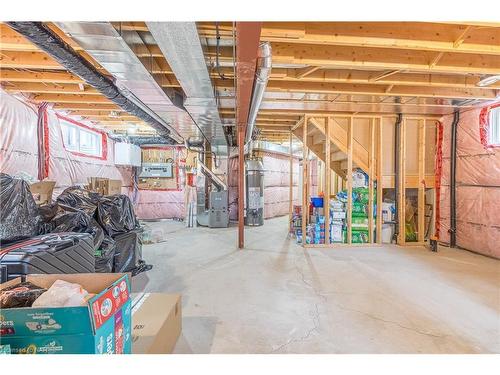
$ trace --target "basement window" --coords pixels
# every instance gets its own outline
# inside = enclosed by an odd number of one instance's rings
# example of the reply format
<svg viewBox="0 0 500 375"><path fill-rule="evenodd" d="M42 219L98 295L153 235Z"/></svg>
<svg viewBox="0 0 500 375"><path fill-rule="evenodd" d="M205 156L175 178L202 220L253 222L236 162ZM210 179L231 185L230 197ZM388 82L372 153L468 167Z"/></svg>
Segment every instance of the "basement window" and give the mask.
<svg viewBox="0 0 500 375"><path fill-rule="evenodd" d="M500 146L500 106L490 109L488 123L489 121L488 132L488 144L491 146Z"/></svg>
<svg viewBox="0 0 500 375"><path fill-rule="evenodd" d="M106 159L107 144L106 135L103 133L97 130L75 121L58 115L64 148L74 154L80 156L84 156L102 159Z"/></svg>
<svg viewBox="0 0 500 375"><path fill-rule="evenodd" d="M500 147L500 103L494 105L483 108L480 113L479 118L479 130L480 140L484 147L487 148Z"/></svg>

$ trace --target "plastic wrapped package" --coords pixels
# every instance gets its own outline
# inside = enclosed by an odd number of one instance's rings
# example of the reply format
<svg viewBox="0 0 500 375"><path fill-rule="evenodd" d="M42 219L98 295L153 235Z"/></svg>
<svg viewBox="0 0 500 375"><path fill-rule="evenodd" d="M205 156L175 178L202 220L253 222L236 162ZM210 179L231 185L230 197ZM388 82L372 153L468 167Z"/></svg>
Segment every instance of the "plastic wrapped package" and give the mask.
<svg viewBox="0 0 500 375"><path fill-rule="evenodd" d="M35 300L47 290L31 283L32 282L23 282L0 290L0 309L14 308L31 307Z"/></svg>
<svg viewBox="0 0 500 375"><path fill-rule="evenodd" d="M85 212L90 216L94 216L98 203L102 196L100 194L96 193L77 187L73 186L66 189L57 197L57 202L65 206L73 207L74 208Z"/></svg>
<svg viewBox="0 0 500 375"><path fill-rule="evenodd" d="M116 250L116 243L112 238L108 236L104 236L103 240L100 246L95 253L95 273L109 273L113 272L114 257Z"/></svg>
<svg viewBox="0 0 500 375"><path fill-rule="evenodd" d="M41 219L38 208L30 191L29 186L25 181L19 179L15 179L6 174L0 173L0 242L9 242L38 235L40 229Z"/></svg>
<svg viewBox="0 0 500 375"><path fill-rule="evenodd" d="M132 204L128 196L124 195L115 195L113 196L107 196L100 199L98 203L97 216L98 220L108 235L113 236L130 231L139 227L139 224L135 215Z"/></svg>
<svg viewBox="0 0 500 375"><path fill-rule="evenodd" d="M42 294L33 302L32 307L36 308L47 307L71 307L82 306L86 304L89 294L81 285L74 283L70 283L63 280L56 280L47 291Z"/></svg>

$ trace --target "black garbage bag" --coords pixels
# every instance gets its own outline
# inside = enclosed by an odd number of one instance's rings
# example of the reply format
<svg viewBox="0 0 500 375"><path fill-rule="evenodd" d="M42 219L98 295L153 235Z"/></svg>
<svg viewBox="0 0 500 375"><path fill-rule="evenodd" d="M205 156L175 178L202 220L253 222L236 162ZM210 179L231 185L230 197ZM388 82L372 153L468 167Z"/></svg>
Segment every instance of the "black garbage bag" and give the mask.
<svg viewBox="0 0 500 375"><path fill-rule="evenodd" d="M132 203L129 197L125 195L104 196L98 203L97 215L98 221L102 227L103 227L107 234L113 237L119 234L128 232L139 228L139 223L135 215Z"/></svg>
<svg viewBox="0 0 500 375"><path fill-rule="evenodd" d="M98 249L102 242L104 237L104 229L98 224L96 220L83 211L56 202L49 205L42 206L40 210L43 221L40 231L41 234L67 232L88 233L92 235L94 242L94 248Z"/></svg>
<svg viewBox="0 0 500 375"><path fill-rule="evenodd" d="M113 272L131 272L138 266L140 261L142 258L142 242L141 235L142 229L137 229L115 236L114 239L116 243L116 250L114 256Z"/></svg>
<svg viewBox="0 0 500 375"><path fill-rule="evenodd" d="M103 240L100 246L96 251L95 256L95 272L100 273L112 273L113 269L114 258L116 249L116 243L111 237L107 236L103 236Z"/></svg>
<svg viewBox="0 0 500 375"><path fill-rule="evenodd" d="M10 242L38 235L41 219L38 208L30 191L29 185L25 180L14 178L4 173L0 173L0 242Z"/></svg>
<svg viewBox="0 0 500 375"><path fill-rule="evenodd" d="M90 216L94 216L99 200L103 197L98 193L93 192L77 187L69 187L62 192L57 198L57 202L65 206L73 207L74 208L85 212Z"/></svg>

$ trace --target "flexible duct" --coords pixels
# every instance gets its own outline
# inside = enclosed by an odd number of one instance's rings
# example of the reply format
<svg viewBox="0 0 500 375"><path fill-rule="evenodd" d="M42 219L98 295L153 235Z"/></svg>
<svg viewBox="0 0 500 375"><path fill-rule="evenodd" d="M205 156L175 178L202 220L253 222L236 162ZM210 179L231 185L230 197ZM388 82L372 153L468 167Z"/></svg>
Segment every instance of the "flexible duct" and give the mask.
<svg viewBox="0 0 500 375"><path fill-rule="evenodd" d="M172 144L177 144L176 140L170 136L170 130L168 129L136 104L123 95L113 82L113 81L96 70L94 66L80 56L66 43L52 31L40 22L6 22L10 27L25 37L42 50L48 54L71 72L81 78L88 84L95 88L107 98L127 112L143 120L156 130L158 134Z"/></svg>
<svg viewBox="0 0 500 375"><path fill-rule="evenodd" d="M256 74L256 78L253 90L252 98L248 120L248 124L245 141L246 144L251 140L255 124L256 119L267 85L270 76L272 63L272 52L270 43L265 42L260 44L259 48L258 63Z"/></svg>

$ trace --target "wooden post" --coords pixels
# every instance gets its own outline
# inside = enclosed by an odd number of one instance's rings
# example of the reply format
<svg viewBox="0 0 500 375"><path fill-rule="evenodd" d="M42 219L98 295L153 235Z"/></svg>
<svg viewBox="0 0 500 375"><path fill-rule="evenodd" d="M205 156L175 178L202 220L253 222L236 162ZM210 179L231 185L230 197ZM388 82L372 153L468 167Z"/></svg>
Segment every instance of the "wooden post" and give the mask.
<svg viewBox="0 0 500 375"><path fill-rule="evenodd" d="M398 208L398 218L399 232L398 245L404 245L406 241L405 230L405 222L406 186L406 167L406 126L407 120L404 118L400 126L400 150L398 150L400 155L399 178L397 182L399 187Z"/></svg>
<svg viewBox="0 0 500 375"><path fill-rule="evenodd" d="M425 161L425 150L426 128L426 119L421 119L423 120L419 120L418 129L418 175L419 179L418 192L418 242L422 243L425 239Z"/></svg>
<svg viewBox="0 0 500 375"><path fill-rule="evenodd" d="M373 206L374 202L373 195L374 189L375 167L376 160L375 159L375 119L371 117L370 122L370 132L369 155L369 187L368 185L369 193L368 224L369 234L369 243L374 243L373 234Z"/></svg>
<svg viewBox="0 0 500 375"><path fill-rule="evenodd" d="M289 187L289 220L291 226L293 214L293 155L292 148L293 134L294 133L290 132L289 137L289 172L290 170L289 182L290 186Z"/></svg>
<svg viewBox="0 0 500 375"><path fill-rule="evenodd" d="M324 210L325 220L325 244L331 244L330 229L330 217L329 206L331 191L331 153L330 130L330 117L326 117L325 122L325 181L324 202L323 206Z"/></svg>
<svg viewBox="0 0 500 375"><path fill-rule="evenodd" d="M347 142L347 169L346 173L347 179L347 217L346 221L347 225L347 243L350 244L352 243L352 192L353 177L352 175L353 163L353 117L348 117Z"/></svg>
<svg viewBox="0 0 500 375"><path fill-rule="evenodd" d="M382 118L379 117L378 120L377 155L377 203L376 226L376 231L377 243L380 244L382 243L382 213L383 191L383 186L382 182L383 178L383 157L382 159L383 151L383 127Z"/></svg>
<svg viewBox="0 0 500 375"><path fill-rule="evenodd" d="M302 245L304 246L306 243L306 230L309 213L308 206L308 196L309 176L308 165L309 167L308 158L309 156L307 144L307 138L309 117L306 115L304 119L303 130L303 163L302 161L303 169L302 194Z"/></svg>

